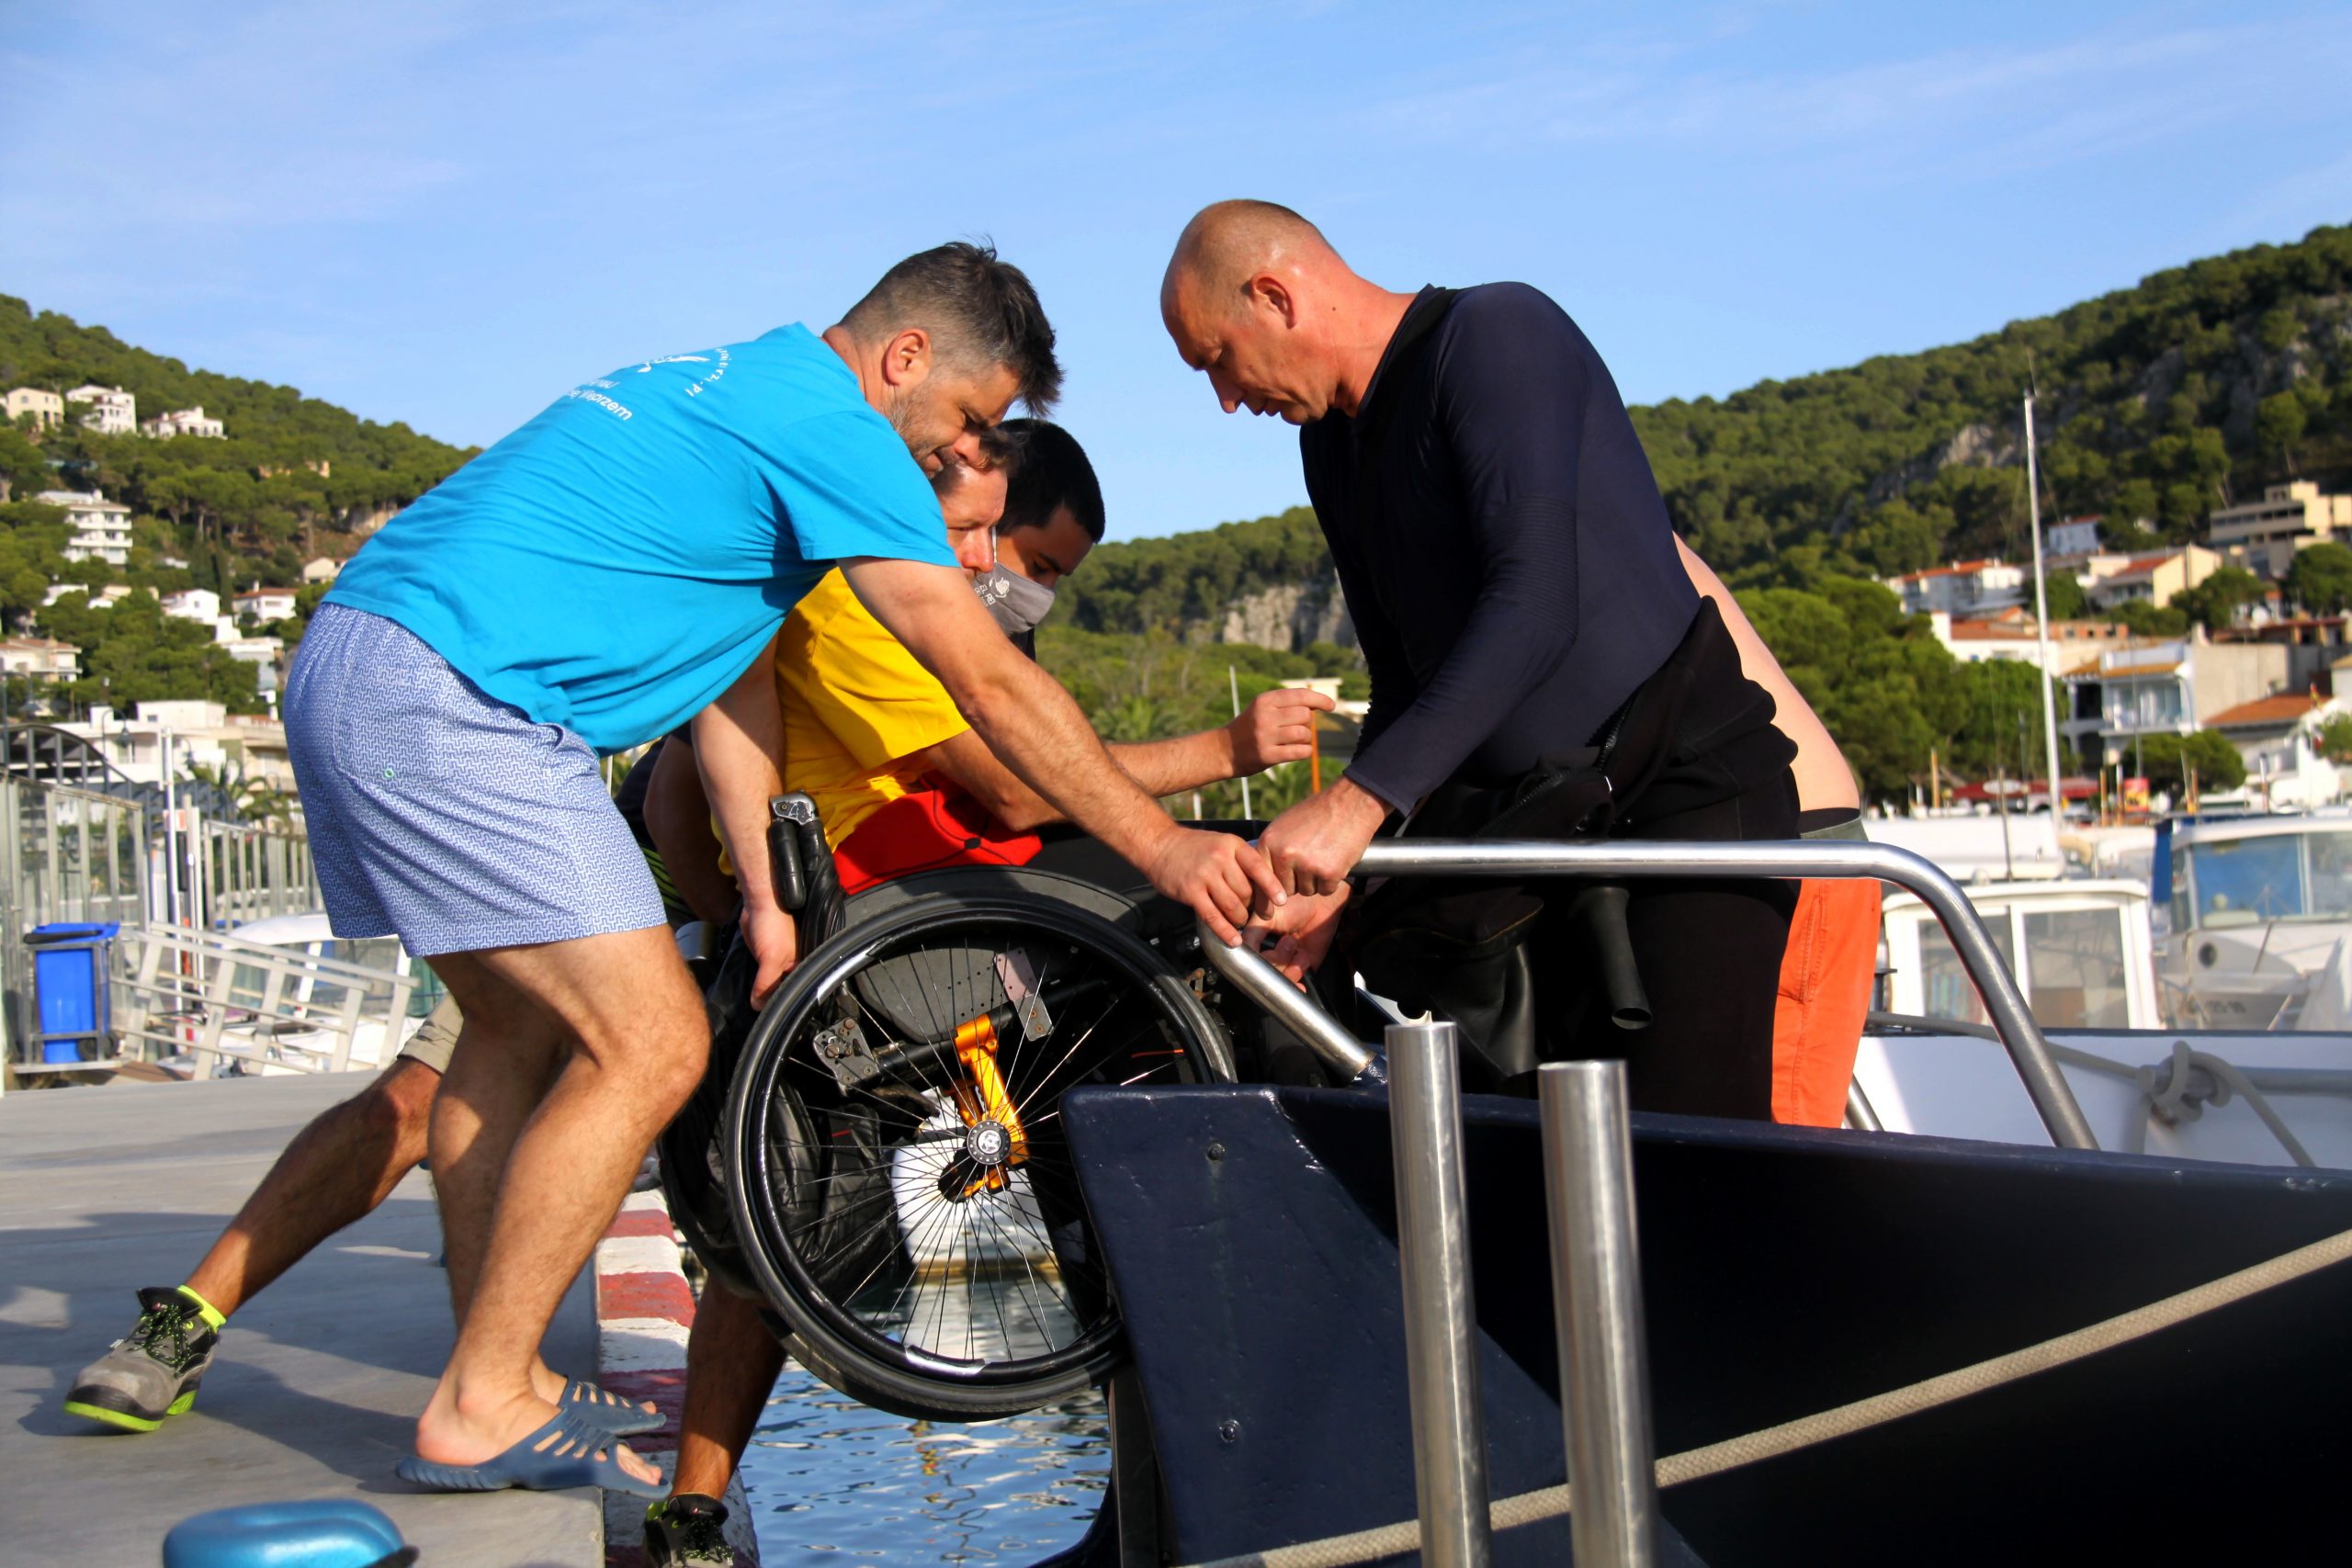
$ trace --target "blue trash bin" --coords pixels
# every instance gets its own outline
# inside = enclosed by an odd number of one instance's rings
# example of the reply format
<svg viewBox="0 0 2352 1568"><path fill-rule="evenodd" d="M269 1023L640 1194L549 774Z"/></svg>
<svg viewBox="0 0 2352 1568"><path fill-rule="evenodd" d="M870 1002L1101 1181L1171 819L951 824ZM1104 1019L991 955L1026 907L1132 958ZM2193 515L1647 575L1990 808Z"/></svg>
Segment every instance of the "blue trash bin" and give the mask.
<svg viewBox="0 0 2352 1568"><path fill-rule="evenodd" d="M111 1031L110 947L119 927L115 923L86 924L53 923L36 927L25 939L33 954L39 1058L42 1063L69 1063L106 1055Z"/></svg>

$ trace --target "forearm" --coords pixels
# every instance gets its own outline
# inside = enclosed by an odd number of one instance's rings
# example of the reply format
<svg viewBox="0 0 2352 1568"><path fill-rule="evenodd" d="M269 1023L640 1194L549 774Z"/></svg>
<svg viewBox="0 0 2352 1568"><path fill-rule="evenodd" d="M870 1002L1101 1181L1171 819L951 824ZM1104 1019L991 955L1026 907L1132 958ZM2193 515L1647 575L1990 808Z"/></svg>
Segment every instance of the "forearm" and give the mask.
<svg viewBox="0 0 2352 1568"><path fill-rule="evenodd" d="M1063 811L1013 773L976 733L970 732L931 749L924 761L976 797L1002 826L1016 832L1068 820ZM1162 741L1107 745L1109 755L1148 795L1162 798L1234 775L1233 748L1227 732L1219 729Z"/></svg>
<svg viewBox="0 0 2352 1568"><path fill-rule="evenodd" d="M1067 693L1042 670L1014 653L1011 663L997 666L967 693L948 687L972 728L1034 799L1055 813L1021 827L1064 819L1080 826L1137 864L1173 825L1149 791L1115 761Z"/></svg>
<svg viewBox="0 0 2352 1568"><path fill-rule="evenodd" d="M662 748L645 803L646 826L674 887L697 918L717 926L733 918L739 899L735 884L719 867L718 842L712 834L710 808L692 748L676 742Z"/></svg>
<svg viewBox="0 0 2352 1568"><path fill-rule="evenodd" d="M883 625L940 680L959 711L998 760L1055 809L1141 866L1179 829L1148 795L1114 762L1075 704L1053 678L1019 653L996 627L958 573L915 563L868 558L843 564L852 589Z"/></svg>
<svg viewBox="0 0 2352 1568"><path fill-rule="evenodd" d="M782 717L775 689L772 656L764 649L745 674L693 720L694 752L711 813L733 866L745 908L773 911L776 907L766 839L769 798L781 792Z"/></svg>
<svg viewBox="0 0 2352 1568"><path fill-rule="evenodd" d="M1148 795L1163 798L1238 775L1232 735L1223 727L1182 737L1151 742L1110 744L1107 749L1111 756Z"/></svg>

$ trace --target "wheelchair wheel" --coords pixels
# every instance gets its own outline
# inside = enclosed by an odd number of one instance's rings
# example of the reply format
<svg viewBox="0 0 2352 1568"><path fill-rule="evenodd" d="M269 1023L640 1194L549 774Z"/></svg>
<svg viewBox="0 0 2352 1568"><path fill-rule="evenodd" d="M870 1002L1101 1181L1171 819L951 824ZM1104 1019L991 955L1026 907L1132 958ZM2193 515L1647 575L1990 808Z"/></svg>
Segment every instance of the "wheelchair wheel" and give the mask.
<svg viewBox="0 0 2352 1568"><path fill-rule="evenodd" d="M791 1331L794 1353L831 1385L864 1402L910 1417L967 1420L1020 1413L1072 1395L1108 1372L1119 1353L1120 1322L1058 1117L1061 1094L1084 1084L1173 1085L1231 1076L1224 1033L1183 980L1150 945L1085 907L1002 886L996 891L933 891L895 902L808 954L761 1016L734 1077L719 1145L740 1258Z"/></svg>

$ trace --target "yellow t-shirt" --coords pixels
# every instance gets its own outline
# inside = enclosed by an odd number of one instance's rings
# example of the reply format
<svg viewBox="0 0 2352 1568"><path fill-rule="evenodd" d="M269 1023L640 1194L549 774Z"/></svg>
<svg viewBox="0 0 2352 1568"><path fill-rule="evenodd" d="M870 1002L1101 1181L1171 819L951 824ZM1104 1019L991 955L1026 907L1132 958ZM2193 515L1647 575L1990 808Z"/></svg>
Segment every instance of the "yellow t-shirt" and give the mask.
<svg viewBox="0 0 2352 1568"><path fill-rule="evenodd" d="M835 569L801 599L785 623L775 656L784 725L783 782L786 790L808 793L819 807L830 846L836 847L875 810L905 795L925 769L915 755L969 728L942 684L868 612Z"/></svg>

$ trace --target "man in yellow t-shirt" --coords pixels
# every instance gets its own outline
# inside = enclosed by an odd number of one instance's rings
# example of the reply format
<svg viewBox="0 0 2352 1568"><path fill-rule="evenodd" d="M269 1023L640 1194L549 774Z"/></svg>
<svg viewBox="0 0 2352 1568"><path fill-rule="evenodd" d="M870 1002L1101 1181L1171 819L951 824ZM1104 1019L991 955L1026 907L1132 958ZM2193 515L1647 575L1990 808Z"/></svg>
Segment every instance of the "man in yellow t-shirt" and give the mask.
<svg viewBox="0 0 2352 1568"><path fill-rule="evenodd" d="M784 724L783 784L815 800L847 894L895 876L949 864L1023 864L1042 846L1035 829L1061 819L1058 811L1013 776L967 723L942 685L869 614L838 571L830 573L795 607L779 637L775 665ZM1001 426L1010 451L989 471L950 468L936 480L951 546L1007 635L1024 641L1051 604L1053 589L1080 563L1105 528L1101 488L1080 446L1061 427L1038 420L1009 420ZM1164 797L1308 754L1312 715L1333 705L1306 689L1280 688L1261 694L1232 723L1177 739L1108 748L1146 792ZM669 816L679 794L698 788L692 767L658 772L648 816ZM674 869L714 848L675 850L665 842L662 852Z"/></svg>

